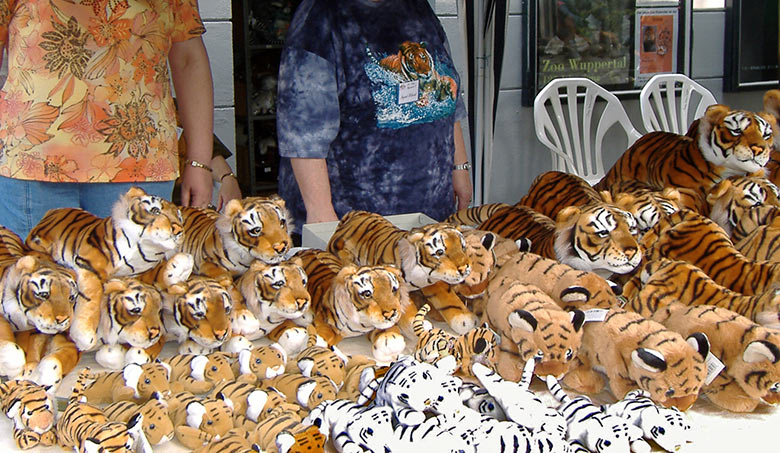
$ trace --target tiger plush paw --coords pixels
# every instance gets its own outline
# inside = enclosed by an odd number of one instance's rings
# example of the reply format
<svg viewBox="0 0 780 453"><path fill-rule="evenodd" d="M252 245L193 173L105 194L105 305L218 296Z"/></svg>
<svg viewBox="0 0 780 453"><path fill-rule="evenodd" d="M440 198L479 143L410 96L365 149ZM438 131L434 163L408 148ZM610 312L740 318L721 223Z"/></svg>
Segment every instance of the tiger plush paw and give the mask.
<svg viewBox="0 0 780 453"><path fill-rule="evenodd" d="M62 382L63 374L63 368L58 359L50 357L44 357L38 364L32 374L31 379L34 382L42 386L51 386L56 387Z"/></svg>
<svg viewBox="0 0 780 453"><path fill-rule="evenodd" d="M98 350L95 355L96 362L103 367L114 370L122 369L125 364L125 352L123 347L119 345L103 345Z"/></svg>
<svg viewBox="0 0 780 453"><path fill-rule="evenodd" d="M243 350L251 350L254 346L250 340L246 336L233 334L220 348L221 351L231 353L237 353Z"/></svg>
<svg viewBox="0 0 780 453"><path fill-rule="evenodd" d="M149 355L146 350L141 348L135 347L130 347L124 354L124 363L121 368L129 364L134 364L143 365L152 361L152 359Z"/></svg>
<svg viewBox="0 0 780 453"><path fill-rule="evenodd" d="M197 354L204 355L208 354L213 351L211 349L198 344L193 341L187 340L180 344L177 352L180 354Z"/></svg>
<svg viewBox="0 0 780 453"><path fill-rule="evenodd" d="M285 330L281 335L277 341L289 356L294 356L303 349L306 345L309 335L305 327L292 327Z"/></svg>
<svg viewBox="0 0 780 453"><path fill-rule="evenodd" d="M400 354L404 351L406 345L404 336L398 332L390 331L385 332L381 332L374 338L372 346L372 353L375 359L380 362L387 363L392 362L397 359Z"/></svg>
<svg viewBox="0 0 780 453"><path fill-rule="evenodd" d="M231 324L233 335L257 336L257 333L260 332L260 323L256 316L249 310L245 308L241 309L235 310L232 316Z"/></svg>
<svg viewBox="0 0 780 453"><path fill-rule="evenodd" d="M465 312L455 316L449 320L448 325L459 335L463 335L473 329L478 325L479 319L476 315L470 312Z"/></svg>
<svg viewBox="0 0 780 453"><path fill-rule="evenodd" d="M17 343L5 342L0 348L0 375L11 377L15 377L23 372L25 363L26 362L25 353Z"/></svg>
<svg viewBox="0 0 780 453"><path fill-rule="evenodd" d="M79 322L78 317L71 323L70 336L80 351L89 351L94 349L97 345L97 334L95 328L91 328L84 322Z"/></svg>
<svg viewBox="0 0 780 453"><path fill-rule="evenodd" d="M192 255L188 253L177 253L167 261L167 262L161 276L165 287L170 287L187 279L191 275L194 265L194 259Z"/></svg>

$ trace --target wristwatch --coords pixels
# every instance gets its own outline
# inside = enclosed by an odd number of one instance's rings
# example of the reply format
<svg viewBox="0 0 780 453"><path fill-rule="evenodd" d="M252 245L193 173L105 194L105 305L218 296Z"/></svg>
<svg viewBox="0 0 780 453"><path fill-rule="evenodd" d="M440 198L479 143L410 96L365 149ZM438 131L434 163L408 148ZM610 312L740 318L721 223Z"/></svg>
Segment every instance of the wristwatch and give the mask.
<svg viewBox="0 0 780 453"><path fill-rule="evenodd" d="M465 162L465 163L454 165L453 169L456 170L470 170L472 167L470 163L469 162Z"/></svg>

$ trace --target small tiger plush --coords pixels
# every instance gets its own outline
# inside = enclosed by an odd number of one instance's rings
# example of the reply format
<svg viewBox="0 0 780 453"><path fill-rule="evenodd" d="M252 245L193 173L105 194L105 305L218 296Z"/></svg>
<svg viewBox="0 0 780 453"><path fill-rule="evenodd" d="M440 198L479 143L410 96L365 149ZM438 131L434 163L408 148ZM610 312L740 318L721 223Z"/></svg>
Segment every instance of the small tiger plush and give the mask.
<svg viewBox="0 0 780 453"><path fill-rule="evenodd" d="M16 446L20 449L25 450L40 446L53 446L56 442L56 435L54 431L55 417L55 406L52 396L48 393L46 388L27 380L8 380L0 384L0 409L13 422L13 436Z"/></svg>
<svg viewBox="0 0 780 453"><path fill-rule="evenodd" d="M81 356L81 352L66 334L47 335L33 330L16 333L16 343L26 354L26 362L21 377L45 386L57 387L66 375L75 368Z"/></svg>
<svg viewBox="0 0 780 453"><path fill-rule="evenodd" d="M301 374L293 373L286 373L271 379L263 381L263 385L272 387L277 390L286 397L289 403L295 403L305 408L310 409L326 399L334 399L338 389L333 381L324 376L317 376L307 377Z"/></svg>
<svg viewBox="0 0 780 453"><path fill-rule="evenodd" d="M780 402L780 331L759 326L745 317L727 309L705 305L690 307L679 304L671 304L657 312L650 318L683 335L689 335L695 332L701 332L707 335L712 353L726 366L712 382L704 386L701 391L715 405L734 412L750 412L756 409L761 401L774 405Z"/></svg>
<svg viewBox="0 0 780 453"><path fill-rule="evenodd" d="M205 393L211 390L216 385L224 381L232 381L235 377L229 355L223 352L213 352L208 354L178 354L164 361L170 368L170 374L171 390L176 393L184 391L196 394Z"/></svg>
<svg viewBox="0 0 780 453"><path fill-rule="evenodd" d="M149 195L139 188L133 187L114 204L111 217L101 219L86 211L74 208L61 208L48 211L35 227L31 230L26 243L32 250L48 254L58 263L75 270L80 294L84 296L76 304L74 317L70 327L70 335L80 350L89 350L97 346L97 332L100 315L100 302L102 298L102 284L111 277L137 275L150 269L179 247L183 233L181 213L177 207L163 198Z"/></svg>
<svg viewBox="0 0 780 453"><path fill-rule="evenodd" d="M387 445L393 437L392 408L385 406L364 406L345 399L324 401L313 408L303 421L304 425L317 427L319 431L331 440L338 451L352 451L351 446L358 448L362 451L379 452L387 451Z"/></svg>
<svg viewBox="0 0 780 453"><path fill-rule="evenodd" d="M216 384L209 394L210 397L222 399L226 401L236 415L240 414L255 423L264 418L265 412L265 408L268 404L269 395L273 391L259 389L254 383L231 380L229 381L222 381Z"/></svg>
<svg viewBox="0 0 780 453"><path fill-rule="evenodd" d="M121 401L110 404L103 408L103 412L108 420L128 423L131 418L137 414L141 414L142 418L142 428L148 442L152 445L159 445L171 440L174 436L174 429L172 421L170 417L167 401L159 393L155 393L150 400L140 405L130 401Z"/></svg>
<svg viewBox="0 0 780 453"><path fill-rule="evenodd" d="M729 237L743 215L749 210L761 206L780 206L778 187L763 177L751 176L733 176L720 181L707 192L707 202L710 207L708 216L719 225Z"/></svg>
<svg viewBox="0 0 780 453"><path fill-rule="evenodd" d="M780 295L775 285L764 292L754 296L747 296L730 290L715 282L696 266L683 261L660 258L647 263L640 274L641 286L628 300L627 309L648 317L657 311L673 303L680 303L691 306L704 304L726 308L767 327L780 328ZM631 286L627 285L628 291L632 291Z"/></svg>
<svg viewBox="0 0 780 453"><path fill-rule="evenodd" d="M384 332L377 332L394 326L400 318L401 314L410 304L408 289L403 285L401 271L393 265L357 266L350 264L343 265L336 256L329 252L311 249L297 253L308 277L308 290L312 297L311 316L316 333L332 346L345 338L368 334L376 357L380 360L392 360L406 347L403 337Z"/></svg>
<svg viewBox="0 0 780 453"><path fill-rule="evenodd" d="M623 274L633 271L642 260L642 253L637 242L638 231L636 222L632 215L607 202L577 206L568 206L559 212L555 221L528 208L520 207L505 208L494 213L494 215L477 228L481 230L491 231L506 238L514 240L525 238L531 241L530 251L550 259L554 259L576 269L608 274L615 273Z"/></svg>
<svg viewBox="0 0 780 453"><path fill-rule="evenodd" d="M337 391L343 385L346 371L345 368L349 359L341 350L334 345L328 346L321 346L316 344L317 338L316 332L310 326L309 331L309 338L305 349L298 353L295 360L298 368L305 377L322 376L326 377L335 384Z"/></svg>
<svg viewBox="0 0 780 453"><path fill-rule="evenodd" d="M274 416L261 421L252 431L249 438L265 452L292 453L322 453L327 437L315 426L309 426L302 424L302 418L289 412L280 412Z"/></svg>
<svg viewBox="0 0 780 453"><path fill-rule="evenodd" d="M174 427L174 433L176 440L189 449L193 449L203 446L215 438L226 435L233 427L233 412L230 406L223 399L206 397L198 398L188 392L181 392L172 395L169 400L169 408Z"/></svg>
<svg viewBox="0 0 780 453"><path fill-rule="evenodd" d="M522 376L522 369L519 365L524 364L531 358L536 360L536 374L543 376L549 374L559 376L566 373L572 361L577 355L581 343L584 314L579 310L565 312L545 293L535 286L512 282L502 295L490 294L482 318L496 332L500 335L500 344L497 359L497 370L504 379L518 381Z"/></svg>
<svg viewBox="0 0 780 453"><path fill-rule="evenodd" d="M652 132L643 136L628 149L607 172L604 178L593 187L599 190L607 190L615 182L635 179L646 182L659 190L669 186L696 189L703 198L710 188L724 178L735 175L744 175L760 171L768 161L773 144L772 125L762 117L752 112L730 109L724 105L717 104L709 106L703 117L698 120L698 128L692 131L692 137L666 132Z"/></svg>
<svg viewBox="0 0 780 453"><path fill-rule="evenodd" d="M613 308L604 313L604 320L585 323L581 347L575 362L563 379L564 384L580 393L591 394L599 392L604 385L603 378L594 369L605 370L612 393L618 400L637 387L649 392L653 401L666 407L675 406L685 412L695 401L706 377L706 368L704 360L710 350L706 335L697 332L684 339L681 335L666 328L658 322L649 320L638 314L618 308Z"/></svg>
<svg viewBox="0 0 780 453"><path fill-rule="evenodd" d="M294 258L274 264L267 264L259 260L254 261L246 272L236 281L236 285L244 299L247 307L255 316L259 322L259 326L255 333L246 336L252 340L267 335L287 320L293 320L303 317L307 312L311 303L311 297L307 289L308 277L302 266L302 261L298 258Z"/></svg>
<svg viewBox="0 0 780 453"><path fill-rule="evenodd" d="M289 217L284 200L275 195L270 197L249 197L231 200L224 208L224 214L209 210L194 208L183 208L184 234L180 251L193 255L195 273L218 278L226 271L236 277L247 271L254 260L272 264L280 262L292 244L287 227Z"/></svg>
<svg viewBox="0 0 780 453"><path fill-rule="evenodd" d="M239 351L237 360L233 361L233 371L234 375L239 376L248 381L268 379L272 378L284 373L287 362L287 355L285 350L277 343L272 343L269 345L263 345Z"/></svg>
<svg viewBox="0 0 780 453"><path fill-rule="evenodd" d="M100 372L94 373L87 367L82 370L85 379L90 380L80 392L87 400L96 403L107 403L127 400L137 402L144 402L149 400L156 391L164 396L170 393L170 367L161 361L142 365L132 364L127 365L120 371Z"/></svg>
<svg viewBox="0 0 780 453"><path fill-rule="evenodd" d="M690 262L699 268L717 283L733 291L748 295L759 294L768 290L780 277L780 263L755 261L750 260L737 251L725 232L712 220L688 210L681 210L663 219L643 237L642 241L647 261L663 257Z"/></svg>

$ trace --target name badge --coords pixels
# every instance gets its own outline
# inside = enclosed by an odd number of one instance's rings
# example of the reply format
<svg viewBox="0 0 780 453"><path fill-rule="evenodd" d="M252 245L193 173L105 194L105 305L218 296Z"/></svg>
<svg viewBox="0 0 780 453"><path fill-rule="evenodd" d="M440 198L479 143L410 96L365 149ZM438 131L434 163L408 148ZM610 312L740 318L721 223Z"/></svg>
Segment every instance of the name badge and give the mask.
<svg viewBox="0 0 780 453"><path fill-rule="evenodd" d="M398 96L398 104L405 104L415 102L419 99L419 83L418 79L413 81L399 83Z"/></svg>

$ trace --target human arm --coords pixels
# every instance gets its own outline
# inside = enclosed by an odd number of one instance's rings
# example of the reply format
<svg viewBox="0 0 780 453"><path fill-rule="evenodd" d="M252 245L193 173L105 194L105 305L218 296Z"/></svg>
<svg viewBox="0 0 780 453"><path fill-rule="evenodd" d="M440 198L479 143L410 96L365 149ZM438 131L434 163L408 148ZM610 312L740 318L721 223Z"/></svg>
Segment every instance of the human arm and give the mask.
<svg viewBox="0 0 780 453"><path fill-rule="evenodd" d="M329 183L326 158L291 158L290 162L305 205L307 216L306 223L315 223L339 220L332 203L330 181Z"/></svg>
<svg viewBox="0 0 780 453"><path fill-rule="evenodd" d="M471 202L472 198L472 190L473 192L470 170L453 170L453 183L454 195L456 199L458 210L467 208ZM468 162L462 130L459 120L454 123L454 161L455 165L462 164Z"/></svg>
<svg viewBox="0 0 780 453"><path fill-rule="evenodd" d="M185 139L187 143L187 162L192 160L208 165L212 161L213 131L213 89L211 72L205 47L201 38L197 37L182 41L174 41L168 55L174 87L177 95L178 109ZM185 164L182 175L181 202L183 206L205 207L211 202L212 174L205 169Z"/></svg>
<svg viewBox="0 0 780 453"><path fill-rule="evenodd" d="M217 206L217 210L221 210L231 199L238 199L242 197L241 191L237 177L223 156L219 155L215 155L212 159L211 164L213 171L213 180L220 184L219 188Z"/></svg>

